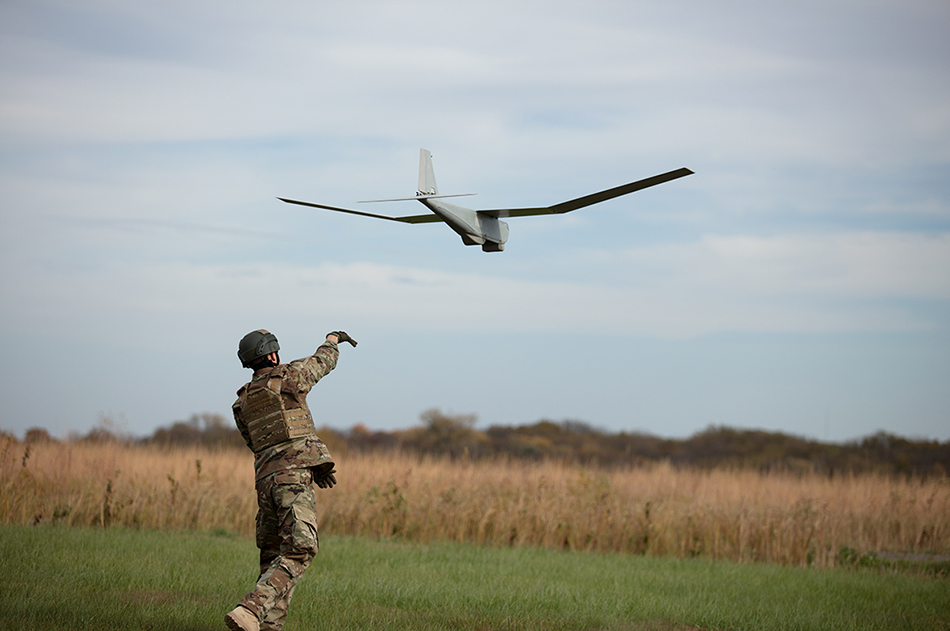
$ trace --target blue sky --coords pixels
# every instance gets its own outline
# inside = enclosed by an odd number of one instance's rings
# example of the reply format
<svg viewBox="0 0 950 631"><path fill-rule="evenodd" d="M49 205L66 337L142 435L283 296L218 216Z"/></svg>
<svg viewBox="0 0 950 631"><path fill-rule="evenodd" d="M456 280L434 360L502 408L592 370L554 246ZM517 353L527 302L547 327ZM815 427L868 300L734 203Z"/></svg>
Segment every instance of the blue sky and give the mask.
<svg viewBox="0 0 950 631"><path fill-rule="evenodd" d="M318 425L388 429L414 426L425 409L478 415L480 426L574 419L605 429L682 437L713 425L768 429L837 442L883 430L914 437L950 440L950 40L950 6L941 1L721 2L367 2L329 3L171 2L155 7L113 1L38 1L0 4L0 332L5 361L0 369L0 428L18 434L39 425L59 436L87 431L105 416L137 436L201 412L228 413L235 391L248 377L234 355L241 335L262 326L278 334L285 360L309 354L329 330L344 328L361 342L310 396ZM405 225L284 205L276 195L351 207L356 200L413 194L420 146L431 150L441 192L478 192L475 208L547 205L684 166L696 175L565 215L511 219L506 252L483 253L440 224ZM372 209L416 215L422 208L410 202Z"/></svg>

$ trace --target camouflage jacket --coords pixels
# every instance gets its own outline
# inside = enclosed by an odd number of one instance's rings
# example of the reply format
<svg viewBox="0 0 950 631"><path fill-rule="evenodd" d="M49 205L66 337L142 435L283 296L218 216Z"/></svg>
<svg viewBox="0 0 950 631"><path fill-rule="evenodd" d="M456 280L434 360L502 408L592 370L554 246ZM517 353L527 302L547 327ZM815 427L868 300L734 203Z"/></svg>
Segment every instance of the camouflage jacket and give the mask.
<svg viewBox="0 0 950 631"><path fill-rule="evenodd" d="M326 445L315 435L290 440L263 449L255 453L255 479L259 480L275 472L289 469L314 468L317 475L333 468L334 463ZM336 367L339 351L337 344L327 341L318 348L312 356L296 360L282 366L281 394L287 407L307 407L306 397L312 387L323 377ZM239 398L232 407L235 422L246 443L251 447L250 434L241 414L241 393L248 384L238 391ZM274 368L255 371L251 383L267 378Z"/></svg>

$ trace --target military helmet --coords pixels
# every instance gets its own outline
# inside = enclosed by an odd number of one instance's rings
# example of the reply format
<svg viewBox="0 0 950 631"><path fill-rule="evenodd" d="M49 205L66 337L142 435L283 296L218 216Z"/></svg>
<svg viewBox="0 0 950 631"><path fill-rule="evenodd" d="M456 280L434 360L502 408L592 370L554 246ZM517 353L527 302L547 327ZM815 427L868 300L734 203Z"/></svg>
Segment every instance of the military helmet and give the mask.
<svg viewBox="0 0 950 631"><path fill-rule="evenodd" d="M279 346L277 338L267 330L261 329L249 333L242 338L239 344L238 356L245 368L249 368L256 360L279 350Z"/></svg>

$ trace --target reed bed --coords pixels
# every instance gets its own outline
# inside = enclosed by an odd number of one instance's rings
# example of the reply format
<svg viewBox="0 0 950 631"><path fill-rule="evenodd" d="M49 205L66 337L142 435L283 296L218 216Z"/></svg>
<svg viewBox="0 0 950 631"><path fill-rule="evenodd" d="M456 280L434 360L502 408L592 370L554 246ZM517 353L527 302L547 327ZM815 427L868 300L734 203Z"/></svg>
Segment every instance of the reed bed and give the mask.
<svg viewBox="0 0 950 631"><path fill-rule="evenodd" d="M622 469L583 468L558 462L462 461L388 453L346 455L337 462L339 484L332 490L318 492L321 530L337 534L419 541L456 540L496 546L530 546L677 557L697 557L829 567L841 562L843 549L850 560L867 551L950 555L950 486L946 478L921 480L870 475L829 477L810 474L680 470L663 463ZM120 526L151 529L223 530L248 535L253 532L256 507L251 454L247 451L143 447L114 442L95 444L49 442L26 445L5 437L0 447L0 522L24 524L58 523L81 526Z"/></svg>

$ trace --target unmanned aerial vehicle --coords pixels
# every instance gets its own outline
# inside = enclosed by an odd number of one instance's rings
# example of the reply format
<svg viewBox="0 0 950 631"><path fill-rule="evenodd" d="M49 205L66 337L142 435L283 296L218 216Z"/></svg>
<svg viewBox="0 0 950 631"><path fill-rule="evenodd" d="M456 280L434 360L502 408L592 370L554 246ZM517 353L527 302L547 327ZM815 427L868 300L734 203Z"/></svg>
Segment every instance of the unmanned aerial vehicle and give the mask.
<svg viewBox="0 0 950 631"><path fill-rule="evenodd" d="M278 197L282 202L412 224L420 223L443 222L460 235L464 245L481 245L483 252L503 252L509 233L508 225L503 218L566 213L692 174L690 169L682 168L546 207L512 208L473 210L446 202L443 198L469 196L475 193L453 194L439 194L434 174L430 151L421 148L420 154L418 190L415 196L389 199L369 200L360 203L417 200L432 211L428 214L397 217Z"/></svg>

